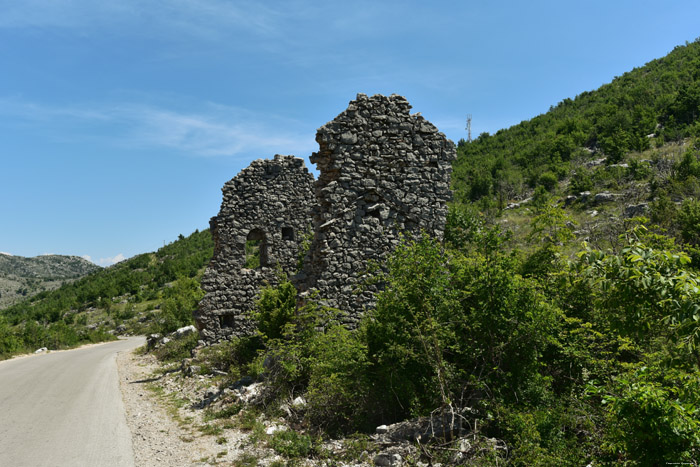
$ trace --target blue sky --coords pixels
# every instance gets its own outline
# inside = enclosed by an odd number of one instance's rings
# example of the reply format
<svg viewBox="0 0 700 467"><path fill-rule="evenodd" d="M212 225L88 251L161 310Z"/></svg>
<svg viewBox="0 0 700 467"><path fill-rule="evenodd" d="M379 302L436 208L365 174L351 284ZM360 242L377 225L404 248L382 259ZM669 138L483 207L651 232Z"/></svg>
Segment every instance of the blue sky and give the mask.
<svg viewBox="0 0 700 467"><path fill-rule="evenodd" d="M306 159L316 149L315 130L341 112L357 93L403 94L419 112L455 141L465 136L465 114L473 114L472 135L507 127L540 114L563 99L595 88L699 36L700 1L661 2L616 0L596 1L344 1L110 0L0 0L0 252L29 256L54 253L87 256L102 266L158 247L206 226L221 204L221 186L255 159L290 153Z"/></svg>

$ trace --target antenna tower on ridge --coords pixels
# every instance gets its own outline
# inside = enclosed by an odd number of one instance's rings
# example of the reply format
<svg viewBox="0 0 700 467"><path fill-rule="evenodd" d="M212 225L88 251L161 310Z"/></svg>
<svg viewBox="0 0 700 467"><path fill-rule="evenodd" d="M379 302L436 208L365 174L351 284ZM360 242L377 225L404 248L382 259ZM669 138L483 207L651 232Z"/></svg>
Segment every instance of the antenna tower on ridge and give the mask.
<svg viewBox="0 0 700 467"><path fill-rule="evenodd" d="M470 144L472 140L471 135L471 128L472 114L468 114L467 117L467 125L466 129L468 133L468 138L467 140Z"/></svg>

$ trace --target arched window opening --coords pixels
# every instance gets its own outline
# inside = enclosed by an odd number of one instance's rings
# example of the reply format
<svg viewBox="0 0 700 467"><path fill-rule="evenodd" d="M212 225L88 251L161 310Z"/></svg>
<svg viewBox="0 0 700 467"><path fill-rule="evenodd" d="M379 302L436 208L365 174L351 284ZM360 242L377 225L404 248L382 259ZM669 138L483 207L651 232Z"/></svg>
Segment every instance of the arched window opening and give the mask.
<svg viewBox="0 0 700 467"><path fill-rule="evenodd" d="M285 240L293 241L294 239L294 231L292 227L282 227L282 239Z"/></svg>
<svg viewBox="0 0 700 467"><path fill-rule="evenodd" d="M250 230L246 240L245 251L245 263L244 267L248 269L255 269L268 265L267 254L267 245L265 233L259 229Z"/></svg>

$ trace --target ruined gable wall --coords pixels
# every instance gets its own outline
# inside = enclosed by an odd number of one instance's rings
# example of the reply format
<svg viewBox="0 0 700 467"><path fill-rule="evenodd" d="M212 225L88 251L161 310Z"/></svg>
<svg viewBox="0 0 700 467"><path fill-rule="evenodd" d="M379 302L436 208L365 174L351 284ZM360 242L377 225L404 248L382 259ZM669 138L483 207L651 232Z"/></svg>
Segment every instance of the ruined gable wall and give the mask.
<svg viewBox="0 0 700 467"><path fill-rule="evenodd" d="M356 291L370 260L381 263L398 244L401 232L417 234L422 231L442 239L446 220L447 203L451 198L450 183L451 163L456 157L455 145L420 115L410 115L411 106L403 96L358 95L345 111L317 131L316 139L321 149L310 157L321 173L314 186L318 204L314 213L314 239L302 273L295 278L297 287L307 295L313 289L330 305L350 313L346 324L353 326L365 309L373 306L377 287L366 288L361 294Z"/></svg>
<svg viewBox="0 0 700 467"><path fill-rule="evenodd" d="M253 331L253 327L246 313L254 307L254 302L262 286L266 283L275 284L277 280L276 267L280 266L285 273L292 275L296 269L300 243L311 224L311 211L316 202L313 192L313 175L308 172L303 160L292 156L276 156L271 160L257 160L222 187L223 200L219 214L210 221L211 230L215 243L214 256L206 270L201 284L205 294L195 314L195 319L203 340L213 342L232 336L246 335ZM257 269L245 269L245 245L248 238L262 236L261 255L265 264Z"/></svg>

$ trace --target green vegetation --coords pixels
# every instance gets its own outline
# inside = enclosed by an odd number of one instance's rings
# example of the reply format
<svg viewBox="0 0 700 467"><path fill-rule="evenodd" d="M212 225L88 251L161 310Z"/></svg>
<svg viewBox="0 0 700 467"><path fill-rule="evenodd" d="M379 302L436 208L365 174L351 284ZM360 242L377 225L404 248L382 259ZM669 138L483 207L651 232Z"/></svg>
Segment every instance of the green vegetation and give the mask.
<svg viewBox="0 0 700 467"><path fill-rule="evenodd" d="M369 311L356 331L349 331L339 323L340 312L311 303L289 316L288 282L266 289L258 305L266 310L255 314L259 326L258 353L236 351L247 346L233 343L228 346L237 374L252 373L265 378L269 386L264 404L269 409L302 393L307 402L301 413L303 426L312 431L335 434L373 430L376 425L447 411L463 416L476 439L497 438L508 445L508 461L515 465L577 465L582 462L660 464L669 461L692 462L700 453L700 298L697 273L689 268L690 258L669 239L638 224L623 235L624 248L618 252L583 249L572 262L560 253L565 244L551 227L559 222L532 221L532 242L547 238L553 243L535 273L526 272L533 258L518 251L511 235L464 211L452 214L446 244L426 237L405 241L388 260L388 272L380 278L386 284L374 310ZM267 442L279 453L291 458L303 455L312 445L310 436L291 432L277 435ZM284 324L269 327L270 303L276 303ZM560 219L561 213L544 212L549 218Z"/></svg>
<svg viewBox="0 0 700 467"><path fill-rule="evenodd" d="M42 347L53 349L63 348L90 342L97 342L115 338L107 331L113 331L122 325L120 332L142 333L153 332L165 333L192 323L192 313L203 294L199 286L199 281L204 268L213 255L213 242L209 230L197 231L187 237L180 235L178 239L155 252L140 255L89 275L52 291L43 292L20 303L0 311L0 358Z"/></svg>
<svg viewBox="0 0 700 467"><path fill-rule="evenodd" d="M700 40L677 47L668 55L627 73L595 91L582 93L574 99L565 99L547 113L491 135L484 133L471 143L461 140L458 145L458 159L454 164L453 183L456 199L461 202L479 201L482 208L503 208L508 199L521 198L529 191L541 185L551 192L555 183L569 176L574 168L594 151L606 156L609 164L620 162L629 151L639 152L690 137L700 137ZM588 188L586 174L579 174L576 189L582 191Z"/></svg>
<svg viewBox="0 0 700 467"><path fill-rule="evenodd" d="M546 114L491 136L484 133L474 142L459 141L453 181L456 201L450 208L444 242L425 237L405 240L385 264L385 272L375 277L385 288L355 331L342 327L342 312L324 307L320 296L297 309L292 286L286 279L262 291L254 317L259 334L227 343L222 361L236 377L251 375L267 382L260 406L271 414L301 394L307 403L293 410L304 437L371 432L375 427L411 418L450 414L468 429L472 463L524 465L663 465L670 462L694 464L700 455L700 196L700 40L620 77L598 90L565 100ZM424 449L449 463L450 439ZM507 209L508 203L526 198L530 201Z"/></svg>

